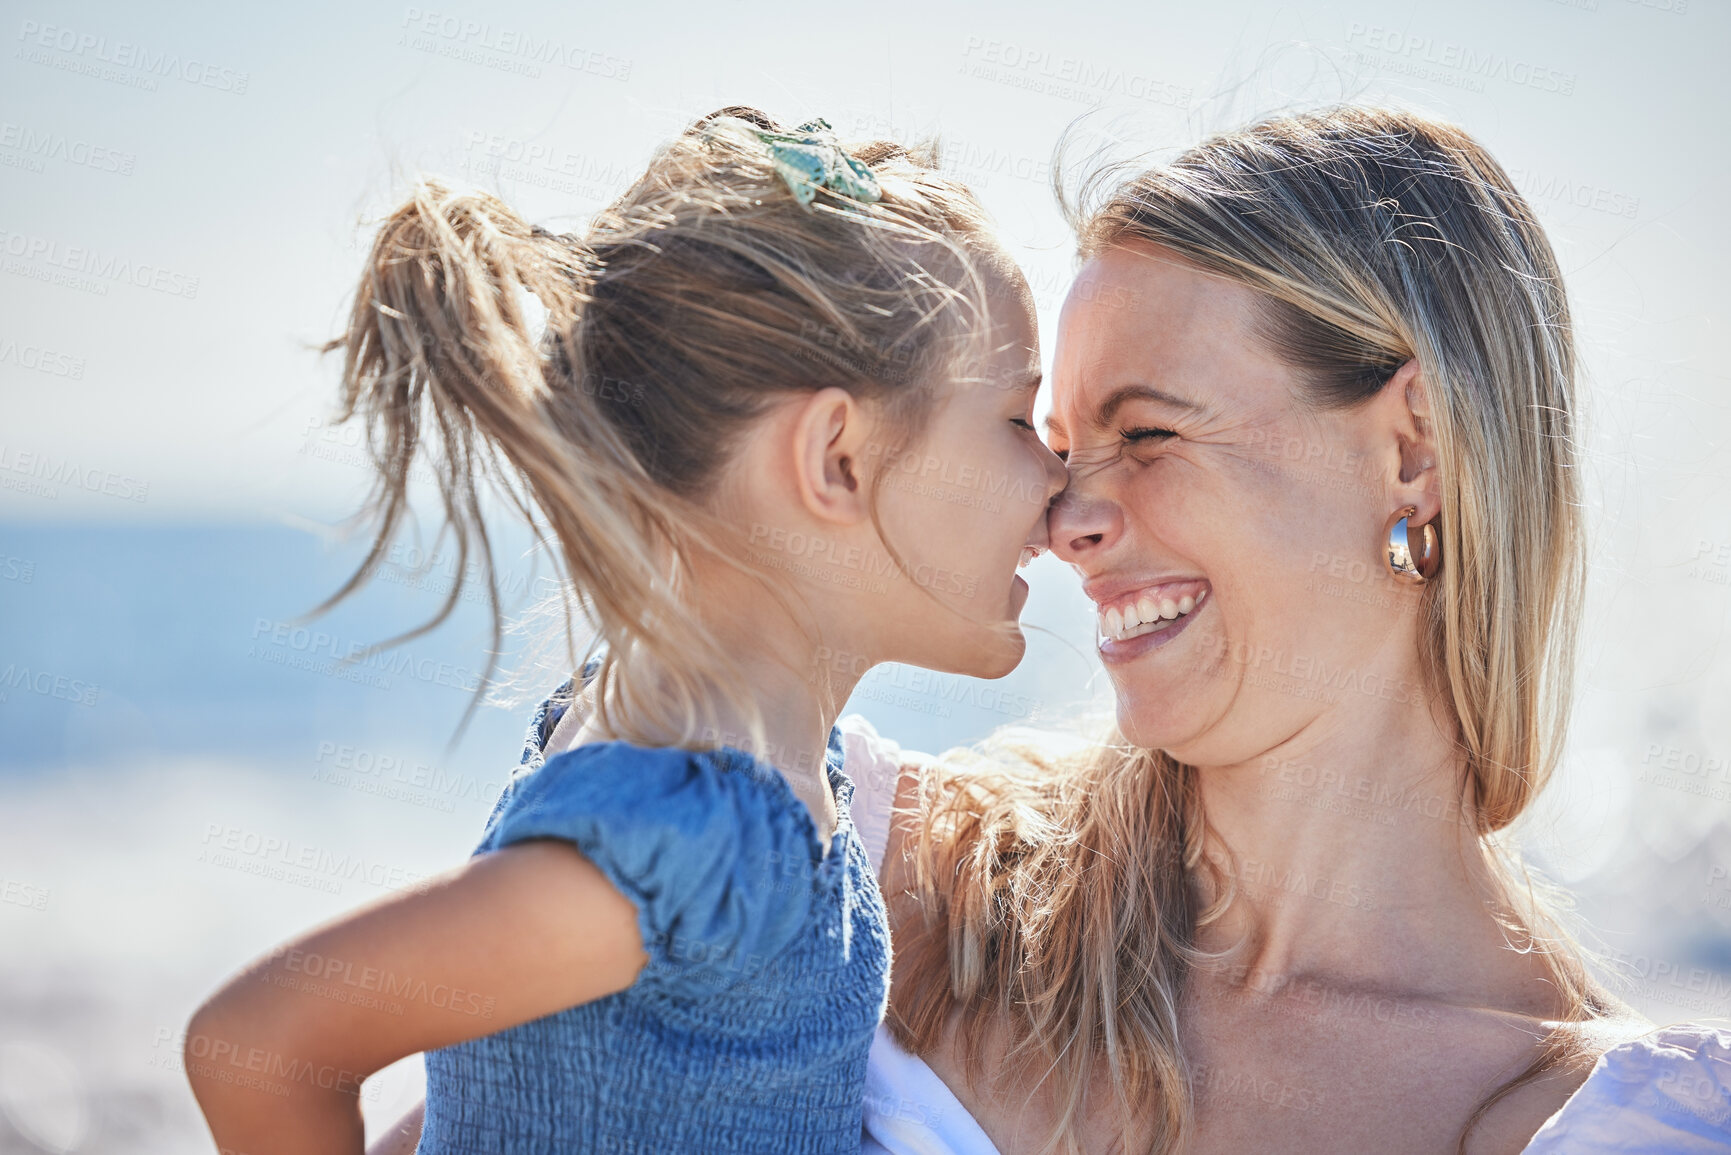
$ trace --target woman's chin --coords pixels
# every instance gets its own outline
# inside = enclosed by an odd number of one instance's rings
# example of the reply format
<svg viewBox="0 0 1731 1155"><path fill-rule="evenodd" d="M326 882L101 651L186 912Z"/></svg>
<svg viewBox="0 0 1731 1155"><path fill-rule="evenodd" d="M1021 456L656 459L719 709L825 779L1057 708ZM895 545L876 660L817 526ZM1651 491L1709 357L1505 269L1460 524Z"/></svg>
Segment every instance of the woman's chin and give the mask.
<svg viewBox="0 0 1731 1155"><path fill-rule="evenodd" d="M1145 704L1139 710L1133 702L1126 704L1120 697L1117 714L1117 724L1120 732L1130 744L1144 749L1169 751L1184 744L1192 735L1193 727L1186 727L1167 705L1159 707Z"/></svg>

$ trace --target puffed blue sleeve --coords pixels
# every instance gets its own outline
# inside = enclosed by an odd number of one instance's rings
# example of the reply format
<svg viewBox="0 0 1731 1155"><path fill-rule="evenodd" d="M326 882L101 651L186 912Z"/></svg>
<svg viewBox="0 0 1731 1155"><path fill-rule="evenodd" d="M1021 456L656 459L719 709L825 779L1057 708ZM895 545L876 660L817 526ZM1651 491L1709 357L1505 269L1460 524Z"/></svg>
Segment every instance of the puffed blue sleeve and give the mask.
<svg viewBox="0 0 1731 1155"><path fill-rule="evenodd" d="M480 850L494 850L529 839L552 838L571 842L636 905L648 963L637 982L679 996L702 997L752 977L811 923L816 862L821 851L808 814L781 779L770 779L745 756L732 751L694 752L603 741L559 754L514 783Z"/></svg>

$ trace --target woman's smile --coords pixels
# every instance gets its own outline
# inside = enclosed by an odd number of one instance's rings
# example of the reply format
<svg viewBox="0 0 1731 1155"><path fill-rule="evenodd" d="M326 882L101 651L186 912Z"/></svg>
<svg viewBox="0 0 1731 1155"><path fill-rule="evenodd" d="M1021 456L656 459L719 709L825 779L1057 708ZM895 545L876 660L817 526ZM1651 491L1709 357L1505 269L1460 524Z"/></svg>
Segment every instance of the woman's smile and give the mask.
<svg viewBox="0 0 1731 1155"><path fill-rule="evenodd" d="M1094 579L1086 583L1085 590L1096 605L1098 639L1104 654L1108 645L1128 642L1157 633L1171 634L1188 622L1190 615L1207 600L1211 587L1204 579L1185 579L1138 582L1127 586L1125 582Z"/></svg>

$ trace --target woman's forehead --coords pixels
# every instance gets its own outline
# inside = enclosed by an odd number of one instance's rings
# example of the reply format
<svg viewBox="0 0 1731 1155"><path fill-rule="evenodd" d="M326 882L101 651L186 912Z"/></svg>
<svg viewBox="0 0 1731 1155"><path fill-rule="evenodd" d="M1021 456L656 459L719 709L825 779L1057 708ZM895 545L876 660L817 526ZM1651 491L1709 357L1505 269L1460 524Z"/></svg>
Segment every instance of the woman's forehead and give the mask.
<svg viewBox="0 0 1731 1155"><path fill-rule="evenodd" d="M1127 382L1150 386L1157 392L1196 401L1195 391L1246 359L1262 360L1267 354L1254 334L1254 292L1187 266L1168 262L1152 263L1134 254L1121 259L1105 254L1083 270L1067 301L1060 320L1054 374L1054 386L1070 403L1104 407L1115 399L1108 394Z"/></svg>
<svg viewBox="0 0 1731 1155"><path fill-rule="evenodd" d="M1072 304L1095 324L1111 319L1135 326L1153 317L1169 327L1180 327L1187 321L1229 319L1244 322L1254 308L1257 294L1247 286L1192 263L1170 249L1142 241L1132 241L1103 250L1085 262L1066 300L1066 312Z"/></svg>
<svg viewBox="0 0 1731 1155"><path fill-rule="evenodd" d="M1301 376L1265 340L1257 307L1262 299L1254 290L1175 261L1154 265L1135 259L1118 262L1118 268L1141 280L1117 282L1110 275L1073 293L1060 324L1052 375L1052 408L1044 423L1049 435L1062 441L1110 427L1132 412L1138 421L1179 422L1194 433L1221 431L1267 420L1297 403Z"/></svg>

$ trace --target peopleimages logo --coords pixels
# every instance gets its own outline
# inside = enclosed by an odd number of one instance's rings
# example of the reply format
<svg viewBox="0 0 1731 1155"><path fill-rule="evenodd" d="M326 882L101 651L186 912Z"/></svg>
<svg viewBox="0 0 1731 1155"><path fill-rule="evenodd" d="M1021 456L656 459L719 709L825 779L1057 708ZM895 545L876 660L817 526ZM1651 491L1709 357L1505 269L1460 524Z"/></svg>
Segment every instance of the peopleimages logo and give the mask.
<svg viewBox="0 0 1731 1155"><path fill-rule="evenodd" d="M57 351L38 344L24 343L9 337L0 337L0 365L10 364L44 374L77 380L85 377L86 359L63 351Z"/></svg>
<svg viewBox="0 0 1731 1155"><path fill-rule="evenodd" d="M483 153L486 157L545 172L612 189L621 188L630 183L633 173L618 163L562 148L557 145L471 129L463 135L467 151Z"/></svg>
<svg viewBox="0 0 1731 1155"><path fill-rule="evenodd" d="M398 756L378 753L362 747L322 740L318 745L313 774L315 780L348 787L358 792L450 812L454 810L453 800L483 803L496 799L503 785L502 781L484 781L478 777Z"/></svg>
<svg viewBox="0 0 1731 1155"><path fill-rule="evenodd" d="M539 78L539 65L553 64L572 71L621 82L628 81L634 62L551 36L538 35L530 31L416 7L407 7L402 21L403 34L398 43L422 51Z"/></svg>
<svg viewBox="0 0 1731 1155"><path fill-rule="evenodd" d="M106 296L106 283L123 283L188 299L197 298L200 281L198 277L146 262L137 262L121 255L87 246L64 245L56 239L0 228L0 253L9 258L4 265L5 272L53 281L58 278L56 272L95 279L71 287L92 288Z"/></svg>
<svg viewBox="0 0 1731 1155"><path fill-rule="evenodd" d="M1454 74L1477 85L1492 79L1566 96L1573 95L1577 75L1503 54L1394 28L1354 22L1349 25L1347 43L1351 46L1384 54L1379 62L1388 70L1449 83L1448 74Z"/></svg>
<svg viewBox="0 0 1731 1155"><path fill-rule="evenodd" d="M0 148L22 154L35 164L32 171L43 171L40 162L55 160L95 170L131 176L137 157L131 153L76 137L6 121L0 121Z"/></svg>
<svg viewBox="0 0 1731 1155"><path fill-rule="evenodd" d="M17 56L35 63L121 82L155 92L157 79L178 79L186 83L239 95L245 95L251 74L166 50L157 50L124 40L118 40L61 25L48 24L23 19L17 38L23 45ZM142 75L126 76L114 73L117 68Z"/></svg>
<svg viewBox="0 0 1731 1155"><path fill-rule="evenodd" d="M100 693L100 687L77 678L40 669L32 670L29 666L10 663L0 670L0 702L6 702L11 692L20 691L58 699L82 706L96 706Z"/></svg>
<svg viewBox="0 0 1731 1155"><path fill-rule="evenodd" d="M0 488L56 499L59 485L143 504L148 498L149 482L104 469L86 466L69 457L57 457L47 452L23 451L0 441Z"/></svg>
<svg viewBox="0 0 1731 1155"><path fill-rule="evenodd" d="M389 690L394 676L408 677L434 684L475 692L479 686L481 674L472 668L416 655L406 648L374 649L367 643L342 638L328 632L261 617L255 620L247 656L264 662L322 674Z"/></svg>
<svg viewBox="0 0 1731 1155"><path fill-rule="evenodd" d="M333 884L322 888L337 893L342 882L362 882L381 889L407 890L421 882L425 875L397 865L298 841L290 837L274 835L231 824L206 822L199 860L223 867L237 868L239 859L249 859L285 870L305 872L306 877ZM265 870L247 870L248 873L269 873Z"/></svg>
<svg viewBox="0 0 1731 1155"><path fill-rule="evenodd" d="M1624 978L1639 981L1649 994L1672 1004L1714 1009L1714 1014L1723 1014L1731 1004L1731 976L1703 966L1693 966L1681 961L1613 949L1609 952L1610 960ZM1686 996L1701 996L1691 1000Z"/></svg>
<svg viewBox="0 0 1731 1155"><path fill-rule="evenodd" d="M1187 109L1192 99L1191 89L1121 67L993 39L969 35L964 44L962 74L1054 97L1095 105L1115 97Z"/></svg>
<svg viewBox="0 0 1731 1155"><path fill-rule="evenodd" d="M1535 201L1565 203L1579 208L1633 220L1638 213L1640 201L1636 197L1589 183L1526 169L1510 169L1510 176L1518 189L1530 199Z"/></svg>

